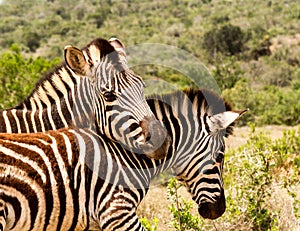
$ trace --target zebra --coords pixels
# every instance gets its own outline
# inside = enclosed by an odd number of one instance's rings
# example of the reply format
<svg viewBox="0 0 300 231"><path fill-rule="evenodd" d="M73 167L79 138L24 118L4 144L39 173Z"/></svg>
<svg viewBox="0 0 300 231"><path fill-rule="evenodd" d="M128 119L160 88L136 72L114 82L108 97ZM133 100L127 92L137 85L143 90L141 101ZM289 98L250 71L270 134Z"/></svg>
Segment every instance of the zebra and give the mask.
<svg viewBox="0 0 300 231"><path fill-rule="evenodd" d="M161 96L157 95L148 99L149 106L154 111L157 118L164 123L172 141L168 146L167 155L162 159L157 160L148 158L144 155L137 155L124 147L119 143L113 141L91 129L85 128L63 128L56 131L49 131L42 133L20 134L0 134L0 230L145 230L139 221L136 211L137 207L146 194L152 179L167 169L171 169L173 173L186 187L199 207L198 212L204 218L215 219L221 216L226 209L222 175L225 148L224 139L232 133L234 122L246 111L232 111L231 106L220 97L208 91L202 90L187 90Z"/></svg>
<svg viewBox="0 0 300 231"><path fill-rule="evenodd" d="M161 123L156 120L145 99L143 88L144 84L140 76L136 75L127 67L124 46L119 39L113 38L106 40L99 38L94 40L81 50L72 46L65 46L65 63L37 83L36 87L26 99L16 107L0 111L0 132L9 133L21 133L40 132L72 126L85 127L96 125L99 133L105 135L113 141L118 141L126 147L146 155L151 158L162 158L165 154L162 141L166 135L166 131Z"/></svg>

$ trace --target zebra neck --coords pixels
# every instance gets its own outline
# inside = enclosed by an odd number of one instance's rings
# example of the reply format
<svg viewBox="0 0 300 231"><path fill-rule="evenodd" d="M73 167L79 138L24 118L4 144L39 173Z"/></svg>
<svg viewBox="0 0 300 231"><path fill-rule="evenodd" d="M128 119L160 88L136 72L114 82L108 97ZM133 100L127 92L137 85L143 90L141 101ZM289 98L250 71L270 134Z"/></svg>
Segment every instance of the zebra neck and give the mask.
<svg viewBox="0 0 300 231"><path fill-rule="evenodd" d="M101 116L100 116L96 113L99 109L97 106L100 99L98 98L101 98L95 94L97 94L93 87L88 79L89 78L82 78L78 83L74 92L75 92L73 96L73 101L71 109L71 114L73 115L74 119L72 123L72 127L83 128L87 128L92 130L95 131L95 124L101 123Z"/></svg>
<svg viewBox="0 0 300 231"><path fill-rule="evenodd" d="M195 153L199 148L201 138L205 134L204 127L204 122L202 118L202 113L200 109L203 107L202 102L199 102L197 97L190 97L183 92L177 92L162 96L155 96L154 99L150 99L147 101L151 109L159 120L164 124L172 140L167 157L161 164L160 172L164 171L167 169L179 169L184 168L190 159L191 153Z"/></svg>

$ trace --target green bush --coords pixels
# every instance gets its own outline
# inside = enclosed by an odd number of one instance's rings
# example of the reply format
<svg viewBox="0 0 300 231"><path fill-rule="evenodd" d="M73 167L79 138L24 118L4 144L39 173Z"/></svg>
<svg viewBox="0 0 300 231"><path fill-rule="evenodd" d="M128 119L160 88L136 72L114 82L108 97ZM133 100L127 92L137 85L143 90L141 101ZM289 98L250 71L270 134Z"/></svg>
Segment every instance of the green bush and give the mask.
<svg viewBox="0 0 300 231"><path fill-rule="evenodd" d="M175 178L171 178L168 182L167 191L167 196L168 200L171 204L169 208L170 211L173 217L172 224L172 226L178 231L191 230L201 231L202 230L203 220L197 216L194 216L191 212L192 207L193 209L193 202L189 201L187 201L179 195L178 190L182 185L178 183L176 179Z"/></svg>
<svg viewBox="0 0 300 231"><path fill-rule="evenodd" d="M246 125L248 120L248 122L255 122L258 126L269 124L275 124L279 125L283 124L288 125L296 125L300 123L300 106L299 101L300 89L296 90L289 88L282 88L275 86L267 86L263 88L255 90L256 89L251 88L250 83L244 79L240 79L233 88L229 89L225 89L223 92L223 96L232 103L233 108L237 110L242 110L248 108L251 110L240 119L239 124Z"/></svg>
<svg viewBox="0 0 300 231"><path fill-rule="evenodd" d="M239 53L243 51L245 43L247 39L247 37L240 27L229 24L225 24L219 28L217 27L212 28L212 29L205 33L203 40L203 48L207 50L210 54L214 54L217 52L219 52L225 55L234 55Z"/></svg>
<svg viewBox="0 0 300 231"><path fill-rule="evenodd" d="M31 52L34 52L38 47L39 49L40 43L40 37L38 33L34 32L30 32L26 34L25 34L24 38L26 46L30 49Z"/></svg>
<svg viewBox="0 0 300 231"><path fill-rule="evenodd" d="M281 214L281 208L277 205L272 203L277 194L274 190L282 190L286 189L287 195L283 194L281 200L293 200L294 219L299 219L299 209L300 203L295 196L296 186L300 184L299 176L300 175L298 162L299 158L296 153L300 153L300 126L297 130L290 130L284 133L282 137L274 141L266 133L251 134L249 139L246 144L241 146L237 149L233 150L226 154L224 170L225 186L227 198L227 209L224 217L222 217L222 223L226 221L230 221L231 227L246 225L252 230L262 231L273 230L281 230L282 222L284 214ZM287 230L292 230L290 226ZM252 130L254 133L255 127ZM291 159L291 161L286 160Z"/></svg>
<svg viewBox="0 0 300 231"><path fill-rule="evenodd" d="M49 71L53 66L59 63L59 59L55 59L51 61L40 58L32 59L34 58L25 58L21 55L21 51L18 45L15 44L11 46L10 51L4 52L0 57L0 82L1 86L0 91L0 96L1 100L0 104L0 108L5 108L14 106L17 104L27 96L29 95L38 79L42 77L42 73Z"/></svg>
<svg viewBox="0 0 300 231"><path fill-rule="evenodd" d="M156 231L158 226L159 220L156 218L155 218L152 220L147 219L146 217L143 217L139 219L144 228L148 231Z"/></svg>
<svg viewBox="0 0 300 231"><path fill-rule="evenodd" d="M239 80L243 78L244 72L241 68L235 56L231 56L229 57L225 57L221 58L219 57L220 61L216 62L215 66L212 70L212 75L215 79L218 85L221 89L222 90L229 89L233 88L238 81Z"/></svg>

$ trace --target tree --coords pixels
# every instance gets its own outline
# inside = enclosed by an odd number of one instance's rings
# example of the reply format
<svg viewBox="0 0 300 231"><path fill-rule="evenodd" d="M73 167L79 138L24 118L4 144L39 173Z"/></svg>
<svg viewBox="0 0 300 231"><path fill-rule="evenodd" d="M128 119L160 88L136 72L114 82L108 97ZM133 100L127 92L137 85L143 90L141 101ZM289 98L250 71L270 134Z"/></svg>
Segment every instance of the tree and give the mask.
<svg viewBox="0 0 300 231"><path fill-rule="evenodd" d="M205 33L203 41L203 48L207 50L210 54L213 54L217 52L220 52L225 55L234 55L243 51L245 42L247 41L245 34L241 29L240 27L229 24L225 24L219 28L216 26L212 29L206 33Z"/></svg>

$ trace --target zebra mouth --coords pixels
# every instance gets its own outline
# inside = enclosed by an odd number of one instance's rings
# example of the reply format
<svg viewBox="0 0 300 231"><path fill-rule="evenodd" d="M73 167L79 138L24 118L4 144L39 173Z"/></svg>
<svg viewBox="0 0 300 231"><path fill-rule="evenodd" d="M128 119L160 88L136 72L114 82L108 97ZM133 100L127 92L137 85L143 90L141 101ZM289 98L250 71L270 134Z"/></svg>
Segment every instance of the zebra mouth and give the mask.
<svg viewBox="0 0 300 231"><path fill-rule="evenodd" d="M141 152L145 154L148 158L159 159L166 157L171 141L171 139L166 129L163 124L159 121L155 119L151 118L150 120L144 120L141 122L141 126L143 131L144 139L139 145Z"/></svg>
<svg viewBox="0 0 300 231"><path fill-rule="evenodd" d="M203 202L199 205L198 210L198 212L203 218L208 219L216 219L223 215L226 209L226 204L224 192L222 189L221 196L214 201L216 202Z"/></svg>

